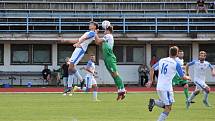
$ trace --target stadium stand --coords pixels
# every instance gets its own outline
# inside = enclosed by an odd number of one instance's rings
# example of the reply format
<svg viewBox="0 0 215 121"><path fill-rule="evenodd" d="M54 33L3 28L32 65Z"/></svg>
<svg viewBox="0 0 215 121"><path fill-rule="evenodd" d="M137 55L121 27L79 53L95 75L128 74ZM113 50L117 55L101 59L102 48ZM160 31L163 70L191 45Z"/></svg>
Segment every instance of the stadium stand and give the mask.
<svg viewBox="0 0 215 121"><path fill-rule="evenodd" d="M78 31L85 31L86 22L92 19L96 20L101 22L103 18L111 20L116 27L118 32L156 32L164 32L168 31L175 32L184 32L188 33L193 32L214 32L215 18L214 10L209 10L209 14L196 14L196 1L179 1L179 0L160 2L148 2L145 0L140 1L142 2L117 2L119 1L111 2L73 2L69 1L57 2L40 0L34 1L26 1L0 1L0 5L1 7L0 11L1 21L1 32L27 32L25 33L34 32L71 32ZM206 28L205 25L211 26ZM207 4L211 3L207 0ZM50 29L43 29L48 28Z"/></svg>

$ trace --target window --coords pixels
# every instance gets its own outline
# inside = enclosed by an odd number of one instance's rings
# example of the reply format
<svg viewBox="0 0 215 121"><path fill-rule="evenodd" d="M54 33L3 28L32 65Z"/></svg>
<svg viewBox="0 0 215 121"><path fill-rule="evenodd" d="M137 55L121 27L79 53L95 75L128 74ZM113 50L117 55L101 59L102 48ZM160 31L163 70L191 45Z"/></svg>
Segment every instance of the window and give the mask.
<svg viewBox="0 0 215 121"><path fill-rule="evenodd" d="M156 55L158 59L165 58L163 57L168 57L169 55L169 47L173 45L152 45L152 56L155 55ZM179 47L179 49L183 50L184 52L184 61L187 62L191 61L192 55L191 57L192 53L191 55L192 51L192 46L188 44L189 45L175 45Z"/></svg>
<svg viewBox="0 0 215 121"><path fill-rule="evenodd" d="M30 64L31 59L30 61L31 54L30 56L31 47L30 49L31 46L29 45L23 45L19 44L21 45L13 45L11 46L11 50L12 64Z"/></svg>
<svg viewBox="0 0 215 121"><path fill-rule="evenodd" d="M17 64L21 65L26 64L51 64L51 45L45 44L33 44L35 45L27 44L14 44L12 45L11 46L11 63L13 64Z"/></svg>
<svg viewBox="0 0 215 121"><path fill-rule="evenodd" d="M68 45L64 44L66 45L58 45L58 64L63 64L65 62L65 58L67 57L71 57L72 53L73 53L74 49L73 45Z"/></svg>
<svg viewBox="0 0 215 121"><path fill-rule="evenodd" d="M155 55L158 59L163 58L168 56L169 46L167 45L152 45L151 52L152 56L154 56Z"/></svg>
<svg viewBox="0 0 215 121"><path fill-rule="evenodd" d="M0 64L3 64L4 60L4 45L0 45Z"/></svg>
<svg viewBox="0 0 215 121"><path fill-rule="evenodd" d="M140 64L144 63L145 58L144 54L145 56L144 49L146 49L140 46L127 46L126 49L126 62L135 63L139 63Z"/></svg>
<svg viewBox="0 0 215 121"><path fill-rule="evenodd" d="M52 47L53 46L49 45L43 44L45 45L33 45L33 63L36 64L47 64L51 63L51 55Z"/></svg>
<svg viewBox="0 0 215 121"><path fill-rule="evenodd" d="M123 57L124 47L122 46L114 46L114 47L113 51L117 58L117 62L123 62Z"/></svg>
<svg viewBox="0 0 215 121"><path fill-rule="evenodd" d="M59 44L58 47L58 63L59 65L64 63L65 62L65 58L67 57L71 57L72 54L75 48L74 49L73 45L63 44ZM98 57L99 59L98 54L98 47L94 45L90 45L89 47L88 45L88 49L84 56L80 62L80 64L86 64L89 59L89 56L92 54L96 55L96 62L98 62Z"/></svg>
<svg viewBox="0 0 215 121"><path fill-rule="evenodd" d="M200 44L199 46L199 50L202 51L206 51L207 55L207 56L206 60L213 64L215 64L215 54L214 50L215 44Z"/></svg>
<svg viewBox="0 0 215 121"><path fill-rule="evenodd" d="M115 46L114 47L114 51L113 49L115 56L116 54L117 60L117 62L120 64L141 64L145 63L145 46L129 45L117 45Z"/></svg>

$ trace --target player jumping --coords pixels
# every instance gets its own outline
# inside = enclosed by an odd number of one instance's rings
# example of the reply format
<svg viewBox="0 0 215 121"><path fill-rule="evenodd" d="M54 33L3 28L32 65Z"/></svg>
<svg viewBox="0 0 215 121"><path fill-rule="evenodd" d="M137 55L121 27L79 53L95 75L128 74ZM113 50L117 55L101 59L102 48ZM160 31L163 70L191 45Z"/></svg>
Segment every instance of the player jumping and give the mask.
<svg viewBox="0 0 215 121"><path fill-rule="evenodd" d="M68 81L72 81L73 80L73 76L76 76L77 78L81 83L81 87L83 87L84 81L79 73L76 68L76 66L83 57L87 49L89 44L94 40L95 40L95 34L96 36L95 30L98 29L98 23L97 23L93 21L91 21L89 25L89 31L84 33L79 39L73 46L75 47L75 50L73 52L70 61L71 59L71 63L69 65L68 72L69 76L68 77ZM68 88L64 93L70 92L72 89L72 87L68 86Z"/></svg>
<svg viewBox="0 0 215 121"><path fill-rule="evenodd" d="M81 90L81 87L79 87L75 86L73 91L77 91L78 90L82 91L89 92L92 87L93 89L93 100L95 101L99 101L97 98L97 92L98 86L97 88L97 83L94 77L96 72L95 71L95 55L92 55L91 54L90 59L85 67L81 68L85 70L87 74L86 75L85 77L86 87L83 87Z"/></svg>
<svg viewBox="0 0 215 121"><path fill-rule="evenodd" d="M164 108L164 110L160 115L157 121L166 121L164 120L168 117L169 113L171 110L172 105L174 101L174 97L172 84L172 80L177 72L179 76L179 77L185 80L190 80L190 77L186 76L185 75L182 70L181 65L174 59L177 57L178 53L178 47L174 46L169 49L169 57L165 58L162 59L158 62L151 68L150 73L151 81L148 82L146 86L150 88L154 80L153 78L155 69L156 70L159 70L159 73L157 85L157 93L159 97L159 99L158 100L152 99L149 100L149 103L148 108L150 113L155 105L161 108Z"/></svg>
<svg viewBox="0 0 215 121"><path fill-rule="evenodd" d="M189 92L188 87L189 87L188 82L187 80L184 80L180 78L178 74L176 74L173 79L173 85L178 85L183 86L184 90L185 98L186 96L186 101L187 101L189 96ZM184 72L185 72L184 59L183 60L184 54L183 50L179 50L178 57L176 57L176 61L180 64ZM192 103L194 103L193 101Z"/></svg>
<svg viewBox="0 0 215 121"><path fill-rule="evenodd" d="M105 64L106 67L109 72L114 80L115 83L118 89L118 95L117 100L123 100L125 98L126 92L123 81L122 80L122 79L119 74L117 70L117 63L116 58L113 52L114 40L112 33L113 31L113 26L108 26L105 31L104 34L105 34L103 38L99 38L97 34L96 36L95 39L96 44L101 45L102 45L102 51Z"/></svg>
<svg viewBox="0 0 215 121"><path fill-rule="evenodd" d="M196 86L195 90L190 96L188 99L187 104L187 108L189 108L192 100L196 97L195 96L199 94L201 90L202 90L204 94L203 103L204 103L206 107L210 107L210 105L208 101L208 95L210 91L210 87L205 83L206 78L206 74L208 67L211 70L212 76L215 76L215 70L209 62L205 61L206 57L206 52L204 51L200 51L199 56L199 60L197 61L193 61L187 64L186 67L186 74L189 75L189 66L194 66L194 80L193 78L194 83Z"/></svg>

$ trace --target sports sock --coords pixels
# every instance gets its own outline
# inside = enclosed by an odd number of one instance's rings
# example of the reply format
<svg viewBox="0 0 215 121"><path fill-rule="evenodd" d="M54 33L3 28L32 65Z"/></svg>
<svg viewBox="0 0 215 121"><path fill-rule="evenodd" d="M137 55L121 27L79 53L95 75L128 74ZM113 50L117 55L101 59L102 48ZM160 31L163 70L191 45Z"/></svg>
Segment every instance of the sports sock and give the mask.
<svg viewBox="0 0 215 121"><path fill-rule="evenodd" d="M193 92L188 99L188 102L190 102L195 98L196 94Z"/></svg>
<svg viewBox="0 0 215 121"><path fill-rule="evenodd" d="M210 93L208 93L204 91L203 90L204 96L203 100L207 102L208 102L208 94Z"/></svg>
<svg viewBox="0 0 215 121"><path fill-rule="evenodd" d="M155 105L161 108L164 108L165 106L165 104L160 100L155 100Z"/></svg>
<svg viewBox="0 0 215 121"><path fill-rule="evenodd" d="M189 94L188 88L184 88L184 92L186 99L187 100L188 100Z"/></svg>
<svg viewBox="0 0 215 121"><path fill-rule="evenodd" d="M74 77L75 76L70 74L68 77L68 89L72 89L73 81Z"/></svg>
<svg viewBox="0 0 215 121"><path fill-rule="evenodd" d="M165 120L168 116L169 112L162 112L159 117L157 121L165 121Z"/></svg>
<svg viewBox="0 0 215 121"><path fill-rule="evenodd" d="M97 100L97 91L93 91L93 100Z"/></svg>
<svg viewBox="0 0 215 121"><path fill-rule="evenodd" d="M76 76L78 80L83 81L82 77L78 71L79 70L75 70L74 75Z"/></svg>
<svg viewBox="0 0 215 121"><path fill-rule="evenodd" d="M118 89L124 89L124 85L120 76L116 76L115 78L114 76L114 81Z"/></svg>
<svg viewBox="0 0 215 121"><path fill-rule="evenodd" d="M86 87L80 88L82 87L77 87L77 90L81 91L86 92L87 88Z"/></svg>
<svg viewBox="0 0 215 121"><path fill-rule="evenodd" d="M66 92L68 88L66 85L64 88L64 92Z"/></svg>

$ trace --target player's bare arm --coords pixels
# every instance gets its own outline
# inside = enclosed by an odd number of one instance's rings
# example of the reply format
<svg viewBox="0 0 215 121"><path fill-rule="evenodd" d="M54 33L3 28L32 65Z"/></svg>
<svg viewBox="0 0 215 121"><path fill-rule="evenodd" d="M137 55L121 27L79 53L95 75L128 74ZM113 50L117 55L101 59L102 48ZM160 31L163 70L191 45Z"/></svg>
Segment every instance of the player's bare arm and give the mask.
<svg viewBox="0 0 215 121"><path fill-rule="evenodd" d="M151 81L150 79L149 81L146 85L147 88L150 88L154 80L154 68L151 68L150 71L150 77Z"/></svg>
<svg viewBox="0 0 215 121"><path fill-rule="evenodd" d="M96 34L95 39L95 44L100 45L102 44L103 40L100 38L99 38L98 34Z"/></svg>
<svg viewBox="0 0 215 121"><path fill-rule="evenodd" d="M81 36L81 38L72 46L79 48L77 47L81 47L81 45L80 44L84 42L86 39L87 41L87 35L85 34Z"/></svg>
<svg viewBox="0 0 215 121"><path fill-rule="evenodd" d="M92 74L94 74L91 68L83 67L79 68L82 70L84 70Z"/></svg>
<svg viewBox="0 0 215 121"><path fill-rule="evenodd" d="M215 69L214 66L211 70L212 76L215 76Z"/></svg>
<svg viewBox="0 0 215 121"><path fill-rule="evenodd" d="M189 80L190 82L191 78L192 77L184 75L182 78L184 80Z"/></svg>
<svg viewBox="0 0 215 121"><path fill-rule="evenodd" d="M185 75L189 76L189 66L190 65L186 64L185 69Z"/></svg>
<svg viewBox="0 0 215 121"><path fill-rule="evenodd" d="M65 40L64 38L60 37L59 39L60 43L66 43L70 44L77 43L79 41L77 40Z"/></svg>

